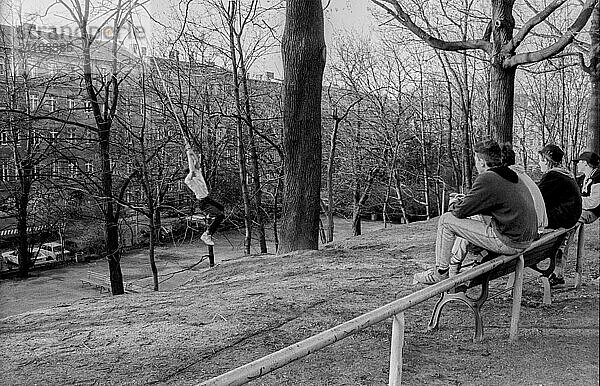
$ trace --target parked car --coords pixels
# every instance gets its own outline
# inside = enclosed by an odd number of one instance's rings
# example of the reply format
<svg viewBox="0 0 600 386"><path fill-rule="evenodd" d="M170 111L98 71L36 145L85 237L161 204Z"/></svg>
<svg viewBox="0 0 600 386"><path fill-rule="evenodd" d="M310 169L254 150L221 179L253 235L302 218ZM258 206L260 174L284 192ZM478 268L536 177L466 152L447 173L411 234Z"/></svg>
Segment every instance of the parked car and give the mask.
<svg viewBox="0 0 600 386"><path fill-rule="evenodd" d="M39 250L41 254L42 253L50 257L56 261L63 261L69 258L71 254L70 250L65 249L61 243L57 242L49 242L41 245Z"/></svg>
<svg viewBox="0 0 600 386"><path fill-rule="evenodd" d="M45 250L38 249L36 252L32 253L32 265L42 265L51 263L56 261L56 259L48 254ZM11 264L18 265L18 254L16 250L11 251L2 252L2 257L6 262Z"/></svg>
<svg viewBox="0 0 600 386"><path fill-rule="evenodd" d="M11 251L2 252L1 257L8 263L12 263L10 264L18 265L18 258L17 251L13 250Z"/></svg>

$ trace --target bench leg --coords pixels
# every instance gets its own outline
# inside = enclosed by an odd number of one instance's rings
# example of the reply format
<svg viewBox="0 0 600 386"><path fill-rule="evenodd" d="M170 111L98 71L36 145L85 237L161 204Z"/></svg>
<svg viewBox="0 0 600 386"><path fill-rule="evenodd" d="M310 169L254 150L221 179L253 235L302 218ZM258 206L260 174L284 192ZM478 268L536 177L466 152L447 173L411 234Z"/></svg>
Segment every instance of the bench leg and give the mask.
<svg viewBox="0 0 600 386"><path fill-rule="evenodd" d="M442 293L438 301L435 306L427 328L429 331L438 329L439 325L439 321L443 307L449 302L456 301L463 303L471 309L474 315L475 325L475 330L473 338L473 342L480 342L483 338L483 323L480 310L487 299L489 294L489 279L486 277L481 285L481 291L480 295L477 299L473 299L467 296L465 292L450 293L448 292Z"/></svg>
<svg viewBox="0 0 600 386"><path fill-rule="evenodd" d="M513 288L513 303L511 321L509 337L509 341L515 342L518 338L518 325L520 317L520 310L522 298L523 275L524 267L524 256L520 255L516 265L515 276L515 280Z"/></svg>
<svg viewBox="0 0 600 386"><path fill-rule="evenodd" d="M505 286L505 289L508 289L513 287L514 285L515 277L514 273L510 273L508 276L507 282Z"/></svg>
<svg viewBox="0 0 600 386"><path fill-rule="evenodd" d="M552 304L551 303L551 288L548 277L544 276L541 276L540 279L543 289L543 304L548 305Z"/></svg>
<svg viewBox="0 0 600 386"><path fill-rule="evenodd" d="M584 244L584 224L580 224L578 232L578 236L576 256L575 277L575 282L574 287L577 289L581 287L582 281L582 256Z"/></svg>

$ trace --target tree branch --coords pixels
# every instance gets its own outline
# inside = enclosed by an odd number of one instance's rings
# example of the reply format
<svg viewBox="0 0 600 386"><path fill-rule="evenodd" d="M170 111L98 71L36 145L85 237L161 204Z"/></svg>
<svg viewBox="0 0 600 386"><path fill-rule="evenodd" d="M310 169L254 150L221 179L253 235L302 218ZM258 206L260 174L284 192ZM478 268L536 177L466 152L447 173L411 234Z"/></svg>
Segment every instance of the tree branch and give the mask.
<svg viewBox="0 0 600 386"><path fill-rule="evenodd" d="M548 5L545 9L538 13L524 24L516 35L503 47L503 51L507 52L512 54L516 48L520 45L528 34L533 28L541 23L557 9L564 4L567 0L555 0Z"/></svg>
<svg viewBox="0 0 600 386"><path fill-rule="evenodd" d="M404 26L430 46L433 48L448 51L461 51L475 49L479 49L489 53L492 47L490 42L481 39L477 39L460 41L447 41L434 37L415 24L407 13L406 14L397 0L370 0L375 4L382 8ZM394 7L395 11L386 5L384 3L390 4Z"/></svg>
<svg viewBox="0 0 600 386"><path fill-rule="evenodd" d="M598 0L587 0L577 18L564 34L553 44L547 47L537 51L522 53L511 57L504 60L503 65L504 68L510 68L518 65L538 62L552 57L559 53L569 44L573 41L575 37L584 27L589 19Z"/></svg>

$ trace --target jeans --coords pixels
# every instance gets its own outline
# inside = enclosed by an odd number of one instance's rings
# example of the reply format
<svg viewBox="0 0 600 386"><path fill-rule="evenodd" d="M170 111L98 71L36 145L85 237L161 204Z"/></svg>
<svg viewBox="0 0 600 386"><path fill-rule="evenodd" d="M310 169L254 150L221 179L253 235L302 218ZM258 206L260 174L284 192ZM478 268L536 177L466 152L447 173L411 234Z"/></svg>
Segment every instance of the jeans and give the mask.
<svg viewBox="0 0 600 386"><path fill-rule="evenodd" d="M224 213L224 206L218 202L207 196L199 201L199 208L207 214L210 214L214 216L214 218L207 228L207 233L212 235L216 232L220 225L223 221L225 217L223 211Z"/></svg>
<svg viewBox="0 0 600 386"><path fill-rule="evenodd" d="M436 267L443 270L448 269L451 258L454 263L462 262L466 256L467 251L466 248L467 243L471 243L480 247L497 253L510 255L518 253L524 250L511 247L504 244L496 235L490 222L480 216L476 216L471 218L460 219L454 216L450 211L441 215L438 224L435 253L436 255ZM465 241L454 242L460 237Z"/></svg>

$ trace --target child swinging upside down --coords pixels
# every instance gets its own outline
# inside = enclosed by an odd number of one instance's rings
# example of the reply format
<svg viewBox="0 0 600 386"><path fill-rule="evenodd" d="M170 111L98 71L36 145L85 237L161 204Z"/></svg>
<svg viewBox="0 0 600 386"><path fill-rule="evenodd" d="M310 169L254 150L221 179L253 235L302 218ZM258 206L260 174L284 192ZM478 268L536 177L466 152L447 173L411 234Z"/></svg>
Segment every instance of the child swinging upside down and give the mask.
<svg viewBox="0 0 600 386"><path fill-rule="evenodd" d="M202 211L215 217L202 235L201 239L205 244L210 246L214 245L213 235L217 230L225 217L223 212L225 207L210 197L206 183L201 171L201 158L192 150L190 145L186 141L186 151L189 168L189 172L184 180L185 184L192 190L199 201L199 206Z"/></svg>

